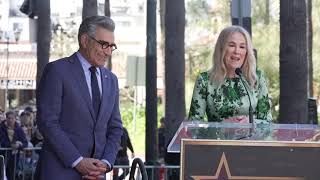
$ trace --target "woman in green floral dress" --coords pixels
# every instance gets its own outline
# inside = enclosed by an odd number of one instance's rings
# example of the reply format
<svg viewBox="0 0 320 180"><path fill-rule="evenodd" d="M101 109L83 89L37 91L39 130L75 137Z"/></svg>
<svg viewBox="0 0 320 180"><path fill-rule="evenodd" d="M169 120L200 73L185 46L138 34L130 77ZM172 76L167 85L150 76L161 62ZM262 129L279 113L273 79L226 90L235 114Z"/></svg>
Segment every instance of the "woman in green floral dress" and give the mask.
<svg viewBox="0 0 320 180"><path fill-rule="evenodd" d="M213 56L213 68L209 71L200 73L195 83L188 120L199 120L235 122L249 122L249 99L246 93L244 86L246 86L250 97L253 110L254 123L258 123L271 122L272 120L270 99L268 93L266 80L262 71L256 69L256 60L253 51L252 43L248 32L240 26L231 26L224 29L220 34L217 40ZM241 68L244 85L240 80L240 78L235 72L236 68Z"/></svg>

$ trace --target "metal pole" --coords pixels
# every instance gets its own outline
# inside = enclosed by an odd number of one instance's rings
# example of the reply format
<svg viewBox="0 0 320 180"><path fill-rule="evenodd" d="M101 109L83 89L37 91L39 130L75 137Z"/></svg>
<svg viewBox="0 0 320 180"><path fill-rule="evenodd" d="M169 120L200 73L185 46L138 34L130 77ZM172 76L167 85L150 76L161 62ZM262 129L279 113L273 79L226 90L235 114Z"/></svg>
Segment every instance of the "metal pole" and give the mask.
<svg viewBox="0 0 320 180"><path fill-rule="evenodd" d="M232 25L238 25L244 27L249 33L251 36L251 0L232 0L231 5L231 11Z"/></svg>
<svg viewBox="0 0 320 180"><path fill-rule="evenodd" d="M243 26L243 17L242 6L242 2L243 4L242 0L239 0L238 9L239 24L241 26Z"/></svg>

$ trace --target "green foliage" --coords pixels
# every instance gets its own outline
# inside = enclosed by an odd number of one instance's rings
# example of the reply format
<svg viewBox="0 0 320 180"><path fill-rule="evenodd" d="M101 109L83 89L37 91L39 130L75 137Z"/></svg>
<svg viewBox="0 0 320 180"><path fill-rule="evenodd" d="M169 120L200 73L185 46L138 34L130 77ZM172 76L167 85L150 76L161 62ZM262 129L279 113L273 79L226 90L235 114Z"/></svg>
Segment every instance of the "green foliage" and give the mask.
<svg viewBox="0 0 320 180"><path fill-rule="evenodd" d="M187 22L186 29L186 60L187 64L186 69L187 74L193 82L196 77L200 72L205 71L211 68L212 64L212 54L214 46L214 40L218 34L221 28L225 26L229 23L230 19L230 1L223 1L217 2L213 1L203 0L187 0L186 13Z"/></svg>
<svg viewBox="0 0 320 180"><path fill-rule="evenodd" d="M279 4L279 0L256 0L252 1L252 26L261 25L261 24L268 25L270 24L273 25L278 23L279 25L279 9L280 5Z"/></svg>
<svg viewBox="0 0 320 180"><path fill-rule="evenodd" d="M123 126L127 128L129 135L136 153L143 152L144 152L145 148L145 109L142 107L137 107L135 112L135 108L134 108L133 104L129 103L125 104L121 104L120 109L123 125ZM134 113L135 113L135 119L134 117Z"/></svg>
<svg viewBox="0 0 320 180"><path fill-rule="evenodd" d="M191 80L195 81L196 78L198 74L202 71L209 69L210 65L211 67L212 48L211 48L206 45L199 45L195 46L189 48L191 49L187 49L186 54L187 52L188 66L187 70Z"/></svg>
<svg viewBox="0 0 320 180"><path fill-rule="evenodd" d="M202 27L206 27L211 26L211 22L209 21L203 21L209 19L210 19L210 12L209 14L210 9L209 5L206 0L191 0L187 2L187 10L188 12L186 16L187 16L187 23L193 25L197 24L198 26Z"/></svg>
<svg viewBox="0 0 320 180"><path fill-rule="evenodd" d="M279 28L279 24L275 23L271 24L267 25L262 24L260 25L253 25L253 41L254 47L257 51L257 64L258 68L264 71L268 81L268 88L272 103L273 115L273 119L277 119L278 114L279 100L279 91L280 87L279 80L279 49L280 45ZM269 35L272 34L272 36Z"/></svg>
<svg viewBox="0 0 320 180"><path fill-rule="evenodd" d="M121 102L120 109L123 126L127 128L128 132L134 148L136 154L143 154L145 151L145 131L146 133L145 124L146 123L145 116L145 107L143 106L137 106L135 110L133 103L128 101L124 101L126 102ZM158 124L160 124L160 118L165 115L164 114L163 106L162 105L158 105ZM135 117L134 119L134 115L135 113Z"/></svg>

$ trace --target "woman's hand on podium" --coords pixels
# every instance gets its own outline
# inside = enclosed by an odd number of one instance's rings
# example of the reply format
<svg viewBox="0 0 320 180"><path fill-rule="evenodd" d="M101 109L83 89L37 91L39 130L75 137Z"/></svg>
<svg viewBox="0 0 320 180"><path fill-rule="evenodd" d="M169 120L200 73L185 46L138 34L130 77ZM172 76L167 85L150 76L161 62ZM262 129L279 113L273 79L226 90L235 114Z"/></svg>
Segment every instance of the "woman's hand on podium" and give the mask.
<svg viewBox="0 0 320 180"><path fill-rule="evenodd" d="M236 116L227 118L223 120L223 122L234 123L249 123L249 116L245 116L243 115L241 116Z"/></svg>

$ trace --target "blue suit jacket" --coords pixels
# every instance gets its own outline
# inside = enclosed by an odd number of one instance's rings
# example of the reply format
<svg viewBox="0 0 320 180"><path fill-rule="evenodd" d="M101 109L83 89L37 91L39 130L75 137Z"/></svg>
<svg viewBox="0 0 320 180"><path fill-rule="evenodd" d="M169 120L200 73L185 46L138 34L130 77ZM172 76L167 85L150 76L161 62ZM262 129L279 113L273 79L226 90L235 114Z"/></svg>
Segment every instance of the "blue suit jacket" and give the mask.
<svg viewBox="0 0 320 180"><path fill-rule="evenodd" d="M119 96L118 81L115 75L105 68L100 68L102 81L102 95L100 109L97 119L94 112L91 99L83 70L79 60L75 53L72 56L52 62L46 65L39 85L37 91L37 123L41 132L44 136L44 143L37 167L36 172L36 179L50 180L65 179L71 180L75 179L79 180L82 176L70 165L81 156L86 157L90 157L94 149L93 158L108 160L113 166L119 146L122 133L122 124L119 109Z"/></svg>

